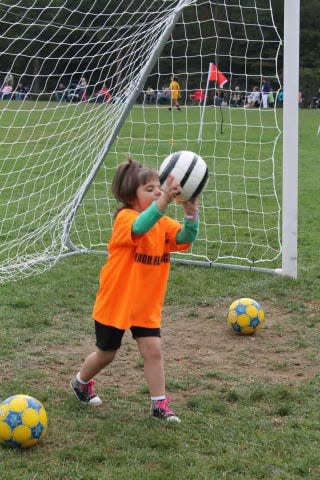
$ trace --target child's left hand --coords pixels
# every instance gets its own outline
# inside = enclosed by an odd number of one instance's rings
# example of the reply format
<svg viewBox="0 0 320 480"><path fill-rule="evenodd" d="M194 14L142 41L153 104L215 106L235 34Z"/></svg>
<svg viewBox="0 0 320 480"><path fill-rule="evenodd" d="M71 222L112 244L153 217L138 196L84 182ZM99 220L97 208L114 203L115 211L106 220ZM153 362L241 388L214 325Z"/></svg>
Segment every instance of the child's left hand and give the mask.
<svg viewBox="0 0 320 480"><path fill-rule="evenodd" d="M198 211L198 199L197 197L183 202L182 201L182 205L184 209L186 218L187 217L195 217Z"/></svg>

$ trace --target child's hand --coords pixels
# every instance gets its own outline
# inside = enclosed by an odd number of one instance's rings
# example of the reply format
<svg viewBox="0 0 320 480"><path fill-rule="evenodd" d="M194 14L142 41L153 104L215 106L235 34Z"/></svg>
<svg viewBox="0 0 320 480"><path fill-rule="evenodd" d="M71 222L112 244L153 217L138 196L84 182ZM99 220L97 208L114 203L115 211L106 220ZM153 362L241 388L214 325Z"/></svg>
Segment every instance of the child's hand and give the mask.
<svg viewBox="0 0 320 480"><path fill-rule="evenodd" d="M157 204L160 211L164 211L167 207L170 202L172 202L175 197L180 194L182 189L179 182L171 175L169 175L166 180L161 190L162 190L162 194L160 198L158 199Z"/></svg>
<svg viewBox="0 0 320 480"><path fill-rule="evenodd" d="M198 198L194 198L183 202L182 203L185 213L185 217L191 220L196 220L198 217Z"/></svg>
<svg viewBox="0 0 320 480"><path fill-rule="evenodd" d="M167 198L169 201L168 203L172 201L178 194L180 194L182 189L179 182L171 175L169 175L166 180L162 188L163 196Z"/></svg>

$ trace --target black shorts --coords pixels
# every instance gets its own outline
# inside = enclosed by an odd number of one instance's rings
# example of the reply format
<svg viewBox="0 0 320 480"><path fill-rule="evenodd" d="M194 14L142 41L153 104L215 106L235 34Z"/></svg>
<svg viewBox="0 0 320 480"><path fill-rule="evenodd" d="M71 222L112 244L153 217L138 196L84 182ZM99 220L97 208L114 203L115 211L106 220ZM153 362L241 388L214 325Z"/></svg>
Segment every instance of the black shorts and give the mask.
<svg viewBox="0 0 320 480"><path fill-rule="evenodd" d="M112 326L108 326L95 321L96 345L100 350L105 351L115 351L119 349L121 345L122 338L126 330L119 329ZM144 337L160 337L161 335L160 328L149 328L134 326L130 328L133 338Z"/></svg>

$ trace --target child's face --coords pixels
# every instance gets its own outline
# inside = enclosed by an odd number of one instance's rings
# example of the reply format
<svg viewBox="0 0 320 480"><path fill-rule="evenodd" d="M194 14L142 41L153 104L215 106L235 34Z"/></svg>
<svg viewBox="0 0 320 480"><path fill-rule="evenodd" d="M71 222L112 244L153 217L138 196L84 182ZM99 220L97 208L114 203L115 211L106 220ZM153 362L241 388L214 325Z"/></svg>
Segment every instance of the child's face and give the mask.
<svg viewBox="0 0 320 480"><path fill-rule="evenodd" d="M144 210L149 207L152 202L157 200L161 195L161 191L159 179L160 178L156 177L147 182L147 183L138 187L136 194L136 199L133 203L133 208L140 212Z"/></svg>

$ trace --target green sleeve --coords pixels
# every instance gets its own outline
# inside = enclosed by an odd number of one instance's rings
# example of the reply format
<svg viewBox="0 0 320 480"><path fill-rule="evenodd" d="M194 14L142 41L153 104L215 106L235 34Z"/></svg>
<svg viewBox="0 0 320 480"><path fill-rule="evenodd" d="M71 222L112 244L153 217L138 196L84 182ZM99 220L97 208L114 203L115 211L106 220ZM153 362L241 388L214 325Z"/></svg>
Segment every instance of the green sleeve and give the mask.
<svg viewBox="0 0 320 480"><path fill-rule="evenodd" d="M189 221L191 220L185 218L184 220L182 229L177 233L176 240L177 244L190 243L194 242L196 239L198 234L199 226L199 222L197 218L195 221Z"/></svg>
<svg viewBox="0 0 320 480"><path fill-rule="evenodd" d="M132 227L132 231L134 235L141 235L145 233L151 229L155 224L164 214L164 212L159 211L155 201L147 209L140 213L133 223Z"/></svg>

